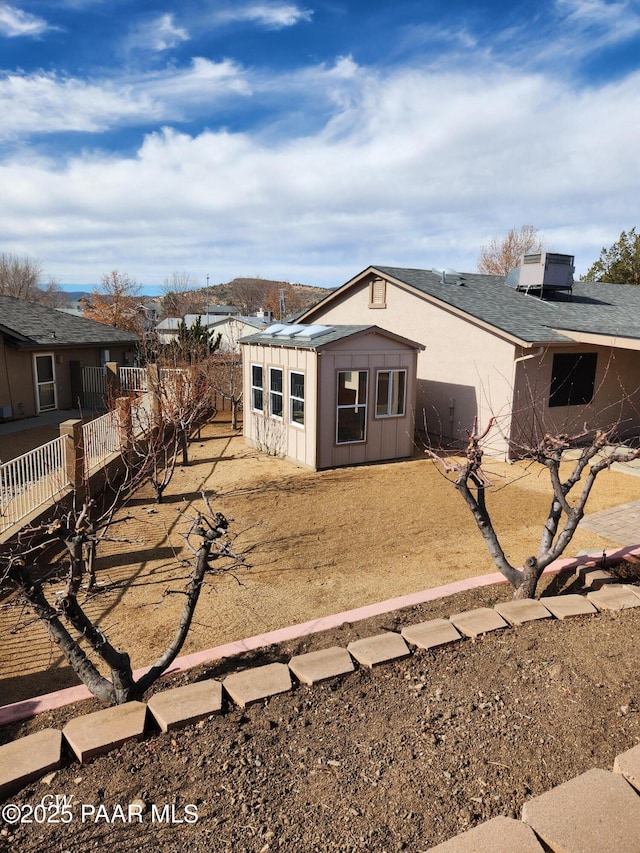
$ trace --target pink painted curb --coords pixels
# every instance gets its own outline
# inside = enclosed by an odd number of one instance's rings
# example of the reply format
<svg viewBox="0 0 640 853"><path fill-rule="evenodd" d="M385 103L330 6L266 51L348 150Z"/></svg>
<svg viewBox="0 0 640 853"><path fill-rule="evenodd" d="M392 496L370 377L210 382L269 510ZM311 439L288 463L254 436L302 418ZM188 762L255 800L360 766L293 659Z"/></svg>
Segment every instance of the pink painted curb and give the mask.
<svg viewBox="0 0 640 853"><path fill-rule="evenodd" d="M287 627L226 644L176 659L165 674L173 674L185 671L201 664L235 656L239 654L338 627L346 622L354 622L477 588L507 582L501 573L492 573L409 594ZM7 705L0 706L0 725L6 725L29 718L43 712L81 701L94 698L84 685L73 687ZM640 556L640 544L607 551L557 560L544 570L545 575L576 568L590 562L601 562L604 554L606 565L633 554ZM138 678L147 671L147 667L134 671L134 678Z"/></svg>

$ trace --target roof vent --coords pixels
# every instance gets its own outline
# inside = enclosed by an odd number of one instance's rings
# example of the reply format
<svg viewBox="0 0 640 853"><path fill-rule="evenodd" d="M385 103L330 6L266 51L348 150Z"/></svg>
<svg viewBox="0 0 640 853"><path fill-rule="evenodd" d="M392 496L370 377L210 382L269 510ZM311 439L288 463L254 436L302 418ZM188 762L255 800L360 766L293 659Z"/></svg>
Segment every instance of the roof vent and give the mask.
<svg viewBox="0 0 640 853"><path fill-rule="evenodd" d="M431 272L441 276L440 284L445 285L452 283L458 286L464 285L465 281L462 274L451 268L447 268L443 269L439 268L432 268ZM452 276L456 279L452 282L451 280ZM450 280L446 280L448 276Z"/></svg>
<svg viewBox="0 0 640 853"><path fill-rule="evenodd" d="M527 293L531 291L539 291L542 297L546 292L571 291L573 286L574 256L547 252L523 255L520 264L506 276L505 284L517 290Z"/></svg>

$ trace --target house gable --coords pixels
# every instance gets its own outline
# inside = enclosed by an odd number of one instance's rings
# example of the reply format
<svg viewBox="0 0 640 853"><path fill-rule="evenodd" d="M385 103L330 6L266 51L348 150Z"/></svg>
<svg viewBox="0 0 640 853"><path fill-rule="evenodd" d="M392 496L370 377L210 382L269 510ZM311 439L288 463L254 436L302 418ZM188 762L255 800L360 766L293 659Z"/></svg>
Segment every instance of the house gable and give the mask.
<svg viewBox="0 0 640 853"><path fill-rule="evenodd" d="M300 320L321 323L363 323L373 316L377 324L423 343L427 350L418 357L418 407L430 432L447 440L464 442L476 419L481 426L496 418L491 450L497 455L509 454L513 440L512 414L518 410L523 423L533 414L522 408L523 395L536 393L535 411L555 415L554 423L584 411L572 398L568 407L549 406L549 387L553 378L553 353L560 351L576 353L598 350L598 378L590 417L612 405L610 382L602 382L602 365L609 362L615 350L640 350L640 288L582 282L574 284L571 299L565 294L556 299L545 299L506 287L504 277L370 266L304 314ZM615 380L632 395L638 370L630 366L633 360L617 358L623 372ZM635 425L640 420L637 411L631 421Z"/></svg>

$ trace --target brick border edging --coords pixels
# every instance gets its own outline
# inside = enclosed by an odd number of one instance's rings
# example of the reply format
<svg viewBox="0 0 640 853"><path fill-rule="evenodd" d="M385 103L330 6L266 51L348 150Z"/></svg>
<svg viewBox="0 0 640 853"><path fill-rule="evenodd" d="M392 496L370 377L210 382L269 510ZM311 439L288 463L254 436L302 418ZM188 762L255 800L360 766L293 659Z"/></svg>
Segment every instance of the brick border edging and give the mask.
<svg viewBox="0 0 640 853"><path fill-rule="evenodd" d="M174 674L188 670L202 664L233 657L245 652L328 630L338 627L346 622L355 622L484 586L508 583L500 572L478 576L394 598L265 633L178 658L163 675ZM0 707L0 726L23 721L46 711L55 709L78 702L95 698L83 684ZM610 564L632 554L640 555L640 544L596 553L592 552L571 558L559 559L545 569L543 575L556 574L564 570L575 569L595 560ZM147 667L134 671L134 678L138 678L147 671Z"/></svg>

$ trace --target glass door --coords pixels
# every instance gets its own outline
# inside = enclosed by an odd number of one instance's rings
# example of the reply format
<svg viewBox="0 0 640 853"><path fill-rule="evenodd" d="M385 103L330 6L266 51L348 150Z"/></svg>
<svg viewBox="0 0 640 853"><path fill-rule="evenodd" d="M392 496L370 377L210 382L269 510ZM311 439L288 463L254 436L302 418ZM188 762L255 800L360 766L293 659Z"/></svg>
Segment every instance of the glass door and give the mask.
<svg viewBox="0 0 640 853"><path fill-rule="evenodd" d="M34 366L36 385L38 413L53 410L57 408L56 396L54 358L53 354L34 355Z"/></svg>

